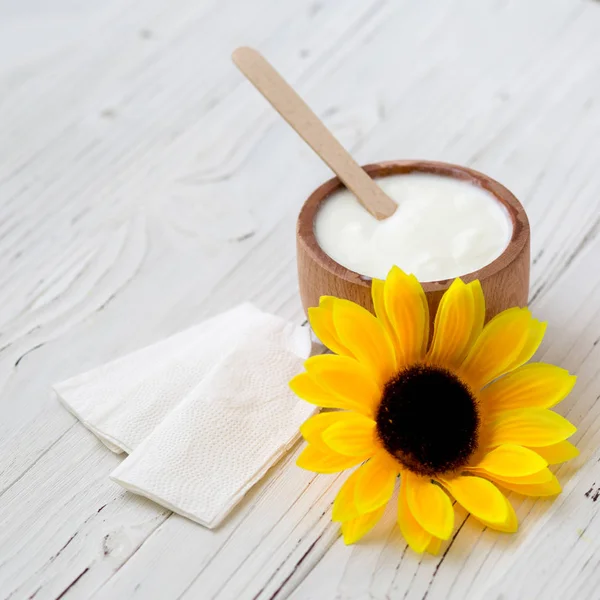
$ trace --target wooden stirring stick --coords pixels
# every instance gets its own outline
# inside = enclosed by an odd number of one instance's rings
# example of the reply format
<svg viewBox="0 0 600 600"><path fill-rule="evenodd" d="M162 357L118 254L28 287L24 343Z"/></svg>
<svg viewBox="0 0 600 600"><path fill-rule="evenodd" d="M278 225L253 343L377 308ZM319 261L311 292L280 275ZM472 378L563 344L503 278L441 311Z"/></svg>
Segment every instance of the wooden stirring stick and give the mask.
<svg viewBox="0 0 600 600"><path fill-rule="evenodd" d="M321 158L356 196L364 208L378 220L386 219L395 212L397 205L356 162L302 99L260 53L251 48L241 47L234 51L232 58L236 66L287 122Z"/></svg>

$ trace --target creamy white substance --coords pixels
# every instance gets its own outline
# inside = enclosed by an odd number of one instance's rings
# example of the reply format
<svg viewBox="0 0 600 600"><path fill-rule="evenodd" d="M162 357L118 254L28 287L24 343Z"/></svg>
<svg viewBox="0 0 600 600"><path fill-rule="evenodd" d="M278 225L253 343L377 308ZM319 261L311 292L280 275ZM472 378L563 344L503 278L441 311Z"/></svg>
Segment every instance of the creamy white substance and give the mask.
<svg viewBox="0 0 600 600"><path fill-rule="evenodd" d="M317 241L326 254L345 267L362 275L384 279L392 266L397 265L408 273L413 273L421 282L449 279L472 272L490 263L504 251L512 235L512 225L507 210L491 193L470 183L449 177L420 173L382 177L377 180L382 189L398 203L398 210L389 218L379 222L363 208L352 193L345 189L335 193L325 201L317 213L315 221L315 234Z"/></svg>

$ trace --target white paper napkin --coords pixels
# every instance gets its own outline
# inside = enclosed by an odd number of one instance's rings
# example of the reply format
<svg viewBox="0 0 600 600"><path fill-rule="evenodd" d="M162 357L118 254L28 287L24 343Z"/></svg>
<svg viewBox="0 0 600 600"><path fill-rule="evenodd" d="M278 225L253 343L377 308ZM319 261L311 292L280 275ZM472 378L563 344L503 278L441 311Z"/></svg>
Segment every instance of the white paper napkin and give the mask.
<svg viewBox="0 0 600 600"><path fill-rule="evenodd" d="M209 528L217 526L233 507L297 439L299 427L316 409L298 399L288 388L289 379L302 370L303 360L291 352L282 349L280 341L268 340L257 345L249 341L240 345L199 385L110 476L126 489L147 497Z"/></svg>
<svg viewBox="0 0 600 600"><path fill-rule="evenodd" d="M55 385L54 389L61 402L112 451L132 454L111 475L118 483L208 527L217 525L246 492L296 439L299 425L315 410L292 394L288 387L288 380L302 370L302 361L310 355L311 344L309 330L244 304L167 339Z"/></svg>
<svg viewBox="0 0 600 600"><path fill-rule="evenodd" d="M162 341L55 385L54 389L63 404L112 451L129 453L145 439L173 408L231 351L232 347L246 339L263 339L279 332L281 344L304 358L310 353L309 334L303 329L278 317L262 312L250 304L243 304Z"/></svg>

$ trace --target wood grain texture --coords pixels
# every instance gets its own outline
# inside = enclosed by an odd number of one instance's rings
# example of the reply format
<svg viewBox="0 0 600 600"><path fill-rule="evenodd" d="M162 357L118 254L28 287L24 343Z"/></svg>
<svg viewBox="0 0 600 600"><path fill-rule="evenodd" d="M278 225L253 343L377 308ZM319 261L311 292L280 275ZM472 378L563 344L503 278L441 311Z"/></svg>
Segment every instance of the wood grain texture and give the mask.
<svg viewBox="0 0 600 600"><path fill-rule="evenodd" d="M598 506L600 426L600 181L598 177L600 118L600 4L592 0L468 0L448 3L441 0L314 0L289 3L272 0L106 0L101 3L32 0L0 3L0 598L23 599L271 599L477 599L596 598L600 583ZM575 463L557 470L565 492L553 502L511 497L522 524L517 536L488 532L460 512L455 535L439 557L417 557L407 549L394 524L394 507L362 544L346 548L328 515L341 478L304 473L293 465L299 447L273 468L220 529L210 532L124 491L107 479L118 461L48 395L51 384L166 336L247 299L288 319L303 320L295 262L295 222L303 201L330 174L231 65L230 53L241 44L257 47L293 85L360 164L395 158L425 158L467 165L500 181L523 202L531 223L531 309L550 325L538 359L562 364L580 377L574 392L558 409L580 427L575 439L582 453Z"/></svg>
<svg viewBox="0 0 600 600"><path fill-rule="evenodd" d="M512 223L512 234L508 245L501 255L491 263L476 271L463 275L462 279L467 282L477 279L481 282L486 302L486 316L488 320L505 309L516 306L526 306L529 293L530 269L530 226L524 208L509 190L488 176L468 168L435 161L389 161L363 166L364 170L375 179L387 176L421 172L459 179L487 190L504 206ZM302 207L298 219L296 232L299 287L304 310L308 315L308 308L318 306L320 296L334 296L348 299L373 311L371 292L371 279L350 270L336 262L320 248L314 232L314 221L321 206L331 194L342 187L339 178L334 178L321 185L309 197ZM454 280L425 282L423 286L428 302L432 326L441 297Z"/></svg>

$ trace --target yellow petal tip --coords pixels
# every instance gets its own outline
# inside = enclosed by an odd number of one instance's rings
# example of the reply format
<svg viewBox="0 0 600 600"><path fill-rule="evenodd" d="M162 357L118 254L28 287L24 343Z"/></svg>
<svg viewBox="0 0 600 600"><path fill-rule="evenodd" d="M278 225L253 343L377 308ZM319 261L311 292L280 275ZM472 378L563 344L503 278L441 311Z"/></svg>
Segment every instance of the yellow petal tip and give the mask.
<svg viewBox="0 0 600 600"><path fill-rule="evenodd" d="M301 468L305 470L309 470L311 469L307 469L302 463L301 457L298 457L298 458L295 463L297 467Z"/></svg>

